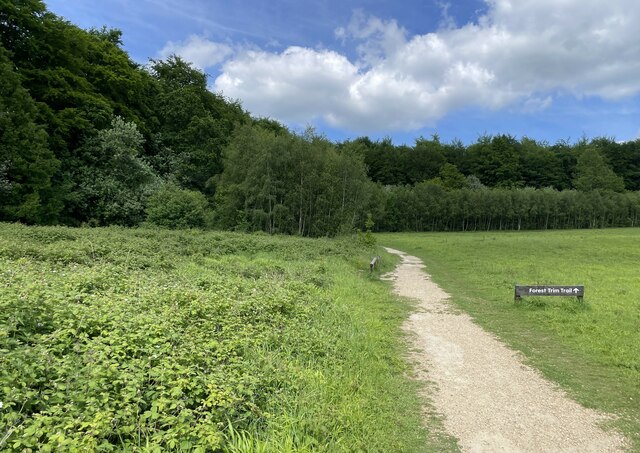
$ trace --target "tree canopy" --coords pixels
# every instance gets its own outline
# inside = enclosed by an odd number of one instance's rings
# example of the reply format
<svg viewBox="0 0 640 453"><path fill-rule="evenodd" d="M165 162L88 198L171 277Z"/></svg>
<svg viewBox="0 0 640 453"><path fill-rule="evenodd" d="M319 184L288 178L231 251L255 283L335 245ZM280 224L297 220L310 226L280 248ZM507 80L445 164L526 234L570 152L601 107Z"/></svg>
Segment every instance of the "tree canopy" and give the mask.
<svg viewBox="0 0 640 453"><path fill-rule="evenodd" d="M37 111L35 103L26 89L22 87L19 76L15 71L4 50L0 47L0 194L2 201L0 205L0 219L19 220L31 223L45 223L55 216L59 208L52 195L52 178L59 168L59 162L49 148L48 137L44 127L36 123Z"/></svg>
<svg viewBox="0 0 640 453"><path fill-rule="evenodd" d="M0 0L0 220L75 225L137 225L145 221L168 227L210 227L316 236L333 235L365 228L367 219L379 230L483 229L618 226L637 225L637 192L640 188L640 140L621 143L606 137L550 144L525 137L518 139L508 134L480 136L475 143L442 142L438 136L416 138L415 143L395 145L390 138L374 141L366 136L336 144L310 130L298 135L271 118L253 118L240 104L208 89L207 75L176 55L140 66L122 49L122 32L106 27L84 30L49 12L42 0Z"/></svg>

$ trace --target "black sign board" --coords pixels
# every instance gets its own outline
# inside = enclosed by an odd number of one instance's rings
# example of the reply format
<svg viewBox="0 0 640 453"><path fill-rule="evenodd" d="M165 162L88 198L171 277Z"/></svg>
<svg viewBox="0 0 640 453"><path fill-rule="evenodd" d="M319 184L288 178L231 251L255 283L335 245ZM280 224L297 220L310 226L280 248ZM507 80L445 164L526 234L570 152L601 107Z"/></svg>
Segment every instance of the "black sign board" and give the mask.
<svg viewBox="0 0 640 453"><path fill-rule="evenodd" d="M532 296L553 296L576 297L580 299L584 298L584 286L582 285L563 286L557 285L535 285L533 286L517 285L515 287L515 299L520 299L521 297Z"/></svg>

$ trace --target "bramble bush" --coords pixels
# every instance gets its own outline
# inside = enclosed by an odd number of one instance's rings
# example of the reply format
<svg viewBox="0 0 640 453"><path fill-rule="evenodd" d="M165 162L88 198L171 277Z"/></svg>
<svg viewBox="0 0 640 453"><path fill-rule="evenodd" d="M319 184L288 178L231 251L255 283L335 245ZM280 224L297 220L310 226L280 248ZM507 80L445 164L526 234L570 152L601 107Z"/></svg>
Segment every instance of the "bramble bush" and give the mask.
<svg viewBox="0 0 640 453"><path fill-rule="evenodd" d="M3 407L1 416L9 448L51 451L70 449L112 451L116 445L127 448L154 445L164 449L210 450L220 448L228 421L241 429L243 421L260 414L260 407L285 377L277 368L266 374L256 361L247 360L255 349L267 344L276 350L291 339L285 333L294 327L299 332L316 306L325 302L314 284L304 281L304 275L286 275L285 269L252 264L238 257L231 259L222 246L214 257L205 257L193 243L204 237L177 234L171 238L153 238L169 242L165 248L169 255L179 247L186 260L173 262L161 251L148 261L137 254L148 255L147 239L127 240L122 229L120 240L109 246L103 237L95 241L89 230L60 230L48 237L44 231L11 226L20 239L11 247L2 247L0 301L2 364L0 374ZM113 239L117 230L106 233ZM239 243L230 248L244 248Z"/></svg>

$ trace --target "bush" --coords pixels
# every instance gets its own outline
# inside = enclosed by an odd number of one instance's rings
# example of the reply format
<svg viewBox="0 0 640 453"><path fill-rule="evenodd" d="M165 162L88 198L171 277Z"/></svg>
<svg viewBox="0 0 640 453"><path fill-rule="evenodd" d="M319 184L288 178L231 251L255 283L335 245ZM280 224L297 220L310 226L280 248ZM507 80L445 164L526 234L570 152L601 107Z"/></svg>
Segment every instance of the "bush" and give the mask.
<svg viewBox="0 0 640 453"><path fill-rule="evenodd" d="M208 210L208 203L206 198L201 192L182 189L172 184L167 184L149 198L147 209L147 221L155 225L167 228L177 229L186 228L200 228L205 227Z"/></svg>

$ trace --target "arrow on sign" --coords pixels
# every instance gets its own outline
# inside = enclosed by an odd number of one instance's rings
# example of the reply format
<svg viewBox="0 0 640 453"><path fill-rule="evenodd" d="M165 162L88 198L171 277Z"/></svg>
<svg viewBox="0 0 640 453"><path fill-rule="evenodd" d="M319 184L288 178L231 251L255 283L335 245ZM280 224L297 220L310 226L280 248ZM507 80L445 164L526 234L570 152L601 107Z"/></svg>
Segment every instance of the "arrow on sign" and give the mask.
<svg viewBox="0 0 640 453"><path fill-rule="evenodd" d="M573 291L574 293L578 293L579 291L579 289L578 288L574 288Z"/></svg>

